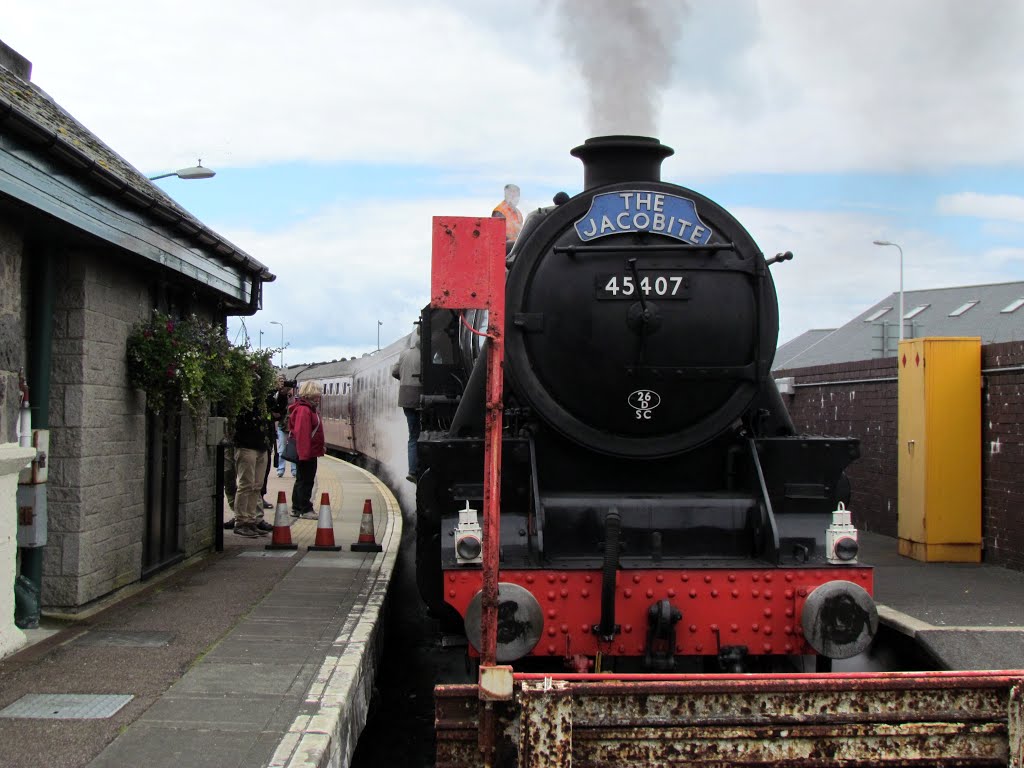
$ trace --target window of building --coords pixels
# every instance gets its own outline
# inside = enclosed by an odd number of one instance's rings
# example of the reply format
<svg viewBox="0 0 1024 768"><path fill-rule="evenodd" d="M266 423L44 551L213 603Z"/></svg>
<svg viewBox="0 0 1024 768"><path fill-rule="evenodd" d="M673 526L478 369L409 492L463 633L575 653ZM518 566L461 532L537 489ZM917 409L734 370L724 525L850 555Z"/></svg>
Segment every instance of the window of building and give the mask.
<svg viewBox="0 0 1024 768"><path fill-rule="evenodd" d="M948 314L949 317L958 317L962 315L979 303L979 300L972 300L963 304Z"/></svg>
<svg viewBox="0 0 1024 768"><path fill-rule="evenodd" d="M1024 306L1024 297L1023 297L1016 300L1003 309L1002 308L1001 313L1009 314L1014 312L1022 306Z"/></svg>
<svg viewBox="0 0 1024 768"><path fill-rule="evenodd" d="M892 309L891 305L878 310L865 318L864 322L872 322L880 318Z"/></svg>
<svg viewBox="0 0 1024 768"><path fill-rule="evenodd" d="M931 305L929 304L922 304L924 305L919 305L908 311L904 314L904 319L911 319L915 317L921 313Z"/></svg>

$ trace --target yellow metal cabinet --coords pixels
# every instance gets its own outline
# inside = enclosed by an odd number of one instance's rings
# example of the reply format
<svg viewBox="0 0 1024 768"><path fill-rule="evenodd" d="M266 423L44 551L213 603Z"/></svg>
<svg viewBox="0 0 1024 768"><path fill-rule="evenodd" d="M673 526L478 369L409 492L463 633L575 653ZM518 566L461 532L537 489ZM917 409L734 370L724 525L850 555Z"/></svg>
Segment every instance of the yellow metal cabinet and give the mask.
<svg viewBox="0 0 1024 768"><path fill-rule="evenodd" d="M980 338L936 337L900 341L898 359L898 533L900 554L923 561L981 562L981 362Z"/></svg>

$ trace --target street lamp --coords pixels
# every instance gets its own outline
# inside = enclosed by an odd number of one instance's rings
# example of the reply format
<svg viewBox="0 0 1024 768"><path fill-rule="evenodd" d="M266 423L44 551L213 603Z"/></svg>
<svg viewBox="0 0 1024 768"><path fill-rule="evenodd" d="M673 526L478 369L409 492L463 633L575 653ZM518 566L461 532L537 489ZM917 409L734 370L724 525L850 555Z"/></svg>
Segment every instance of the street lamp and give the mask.
<svg viewBox="0 0 1024 768"><path fill-rule="evenodd" d="M903 276L903 255L902 248L896 243L886 240L874 240L872 243L878 246L892 246L897 248L900 256L899 269L900 284L899 285L899 338L901 342L904 338L904 299Z"/></svg>
<svg viewBox="0 0 1024 768"><path fill-rule="evenodd" d="M149 180L156 180L173 176L186 180L205 179L215 176L215 171L202 166L200 160L196 167L183 168L176 171L149 177Z"/></svg>
<svg viewBox="0 0 1024 768"><path fill-rule="evenodd" d="M380 328L382 325L382 321L378 320L377 333L377 351L380 351Z"/></svg>
<svg viewBox="0 0 1024 768"><path fill-rule="evenodd" d="M284 360L283 356L284 346L284 328L283 323L276 321L270 321L269 324L273 324L281 326L281 344L280 363L280 367L284 370Z"/></svg>

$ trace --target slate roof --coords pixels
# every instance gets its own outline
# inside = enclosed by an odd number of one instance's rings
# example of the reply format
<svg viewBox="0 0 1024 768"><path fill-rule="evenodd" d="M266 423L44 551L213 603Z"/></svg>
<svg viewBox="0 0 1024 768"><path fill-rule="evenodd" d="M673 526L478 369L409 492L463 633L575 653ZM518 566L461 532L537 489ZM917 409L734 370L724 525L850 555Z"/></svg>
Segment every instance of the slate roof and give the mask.
<svg viewBox="0 0 1024 768"><path fill-rule="evenodd" d="M908 316L918 307L925 307L909 319L905 319L905 339L929 336L981 337L982 344L1024 340L1024 303L1011 313L1003 311L1019 300L1024 300L1024 282L1003 283L908 291L904 291L904 312ZM772 370L794 369L811 366L895 356L898 332L899 293L892 293L837 329L809 331L778 348ZM882 349L883 324L886 350ZM964 306L971 302L977 302L964 311ZM959 309L963 311L955 317L950 315Z"/></svg>
<svg viewBox="0 0 1024 768"><path fill-rule="evenodd" d="M837 329L832 328L827 329L811 329L777 348L774 367L779 367L777 362L795 359Z"/></svg>

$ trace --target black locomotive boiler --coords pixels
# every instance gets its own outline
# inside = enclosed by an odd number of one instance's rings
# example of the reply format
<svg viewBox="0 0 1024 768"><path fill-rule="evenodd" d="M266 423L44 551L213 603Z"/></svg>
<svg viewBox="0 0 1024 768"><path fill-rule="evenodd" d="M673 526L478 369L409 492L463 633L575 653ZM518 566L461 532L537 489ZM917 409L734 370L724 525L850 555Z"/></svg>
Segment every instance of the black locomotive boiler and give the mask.
<svg viewBox="0 0 1024 768"><path fill-rule="evenodd" d="M584 191L531 214L507 258L500 535L498 661L511 662L530 657L559 658L577 670L642 665L665 670L704 665L710 658L727 670L751 669L782 656L819 655L821 661L852 656L866 649L877 628L871 569L857 562L856 532L839 504L846 492L843 470L859 453L856 439L798 435L770 373L777 342L778 303L769 265L790 255L766 259L744 227L721 206L693 191L661 180L661 163L674 151L650 137L612 136L591 139L571 152L584 163ZM486 313L427 308L422 317L423 428L418 445L417 566L421 594L446 621L461 620L473 648L480 648L482 503L485 345L473 330L486 326Z"/></svg>

